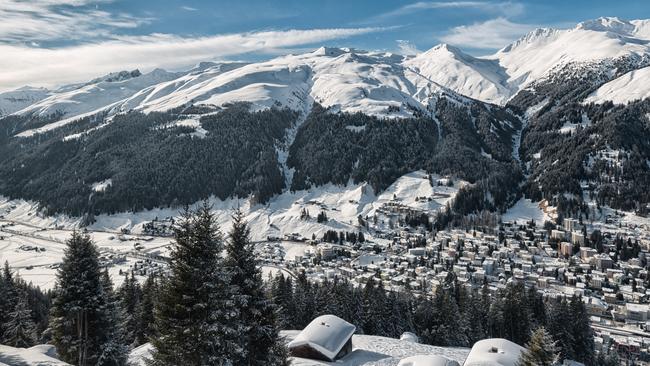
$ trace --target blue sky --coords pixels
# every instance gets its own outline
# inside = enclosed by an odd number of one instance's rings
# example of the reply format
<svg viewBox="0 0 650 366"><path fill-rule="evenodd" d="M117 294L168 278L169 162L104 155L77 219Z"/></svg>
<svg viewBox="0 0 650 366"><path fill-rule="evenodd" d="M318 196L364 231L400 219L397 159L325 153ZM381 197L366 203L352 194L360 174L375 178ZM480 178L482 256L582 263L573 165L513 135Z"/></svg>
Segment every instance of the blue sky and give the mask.
<svg viewBox="0 0 650 366"><path fill-rule="evenodd" d="M283 54L301 52L323 45L409 53L423 51L443 42L453 44L474 55L490 54L537 27L568 28L583 20L606 16L634 19L650 17L650 0L613 1L583 0L559 1L362 1L306 0L256 1L100 0L0 0L0 55L0 90L27 84L51 86L81 80L117 69L139 68L145 71L156 67L183 69L203 60L259 60Z"/></svg>

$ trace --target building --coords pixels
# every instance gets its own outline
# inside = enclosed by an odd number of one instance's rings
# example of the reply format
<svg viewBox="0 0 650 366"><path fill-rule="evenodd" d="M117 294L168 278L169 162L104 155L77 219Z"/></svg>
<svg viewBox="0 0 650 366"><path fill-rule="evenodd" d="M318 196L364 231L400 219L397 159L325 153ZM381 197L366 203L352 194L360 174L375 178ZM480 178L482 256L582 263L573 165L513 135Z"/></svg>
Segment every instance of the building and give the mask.
<svg viewBox="0 0 650 366"><path fill-rule="evenodd" d="M332 362L343 357L352 351L352 336L356 330L355 326L336 316L332 315L324 315L316 318L299 333L297 337L288 344L288 348L291 355L297 357L327 361Z"/></svg>
<svg viewBox="0 0 650 366"><path fill-rule="evenodd" d="M472 348L463 366L513 366L517 365L520 356L524 349L524 348L508 340L499 338L495 338L491 339L486 339L476 342Z"/></svg>

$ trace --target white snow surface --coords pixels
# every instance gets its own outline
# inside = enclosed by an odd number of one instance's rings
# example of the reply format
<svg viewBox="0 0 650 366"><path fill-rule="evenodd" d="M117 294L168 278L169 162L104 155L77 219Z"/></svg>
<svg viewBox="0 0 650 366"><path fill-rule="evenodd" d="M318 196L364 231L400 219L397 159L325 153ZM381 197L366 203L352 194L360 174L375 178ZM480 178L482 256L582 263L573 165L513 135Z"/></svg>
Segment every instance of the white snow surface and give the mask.
<svg viewBox="0 0 650 366"><path fill-rule="evenodd" d="M459 366L459 363L455 361L442 356L434 355L416 355L418 356L413 356L403 359L399 362L398 366Z"/></svg>
<svg viewBox="0 0 650 366"><path fill-rule="evenodd" d="M292 366L323 366L327 365L348 366L397 366L401 359L416 355L439 355L462 364L469 352L468 348L439 347L420 344L385 337L365 335L353 335L352 340L353 352L335 362L329 362L299 358L292 358ZM152 346L148 343L133 350L130 355L129 360L134 366L145 366L145 360L150 354ZM281 336L285 337L286 343L292 340L301 332L296 330L281 331Z"/></svg>
<svg viewBox="0 0 650 366"><path fill-rule="evenodd" d="M513 366L517 365L521 352L523 352L524 348L508 340L500 338L496 338L492 339L484 339L479 341L474 344L463 366Z"/></svg>
<svg viewBox="0 0 650 366"><path fill-rule="evenodd" d="M545 221L552 221L551 217L542 210L537 202L532 202L530 199L522 198L512 207L507 210L502 216L502 221L507 222L511 222L515 221L521 224L534 220L537 226L543 226Z"/></svg>
<svg viewBox="0 0 650 366"><path fill-rule="evenodd" d="M47 97L50 92L44 88L36 88L27 86L14 90L0 93L0 117L11 114L29 106Z"/></svg>
<svg viewBox="0 0 650 366"><path fill-rule="evenodd" d="M650 97L650 67L641 68L641 69L631 71L611 81L604 84L588 97L584 103L594 102L595 103L602 103L606 101L611 101L617 104L626 104L632 101L645 99Z"/></svg>
<svg viewBox="0 0 650 366"><path fill-rule="evenodd" d="M69 364L59 360L56 357L56 351L53 345L37 345L30 348L16 348L4 345L0 345L0 366L64 366Z"/></svg>
<svg viewBox="0 0 650 366"><path fill-rule="evenodd" d="M485 58L497 61L508 75L508 84L517 91L525 88L535 81L545 77L551 72L559 67L570 63L585 64L632 55L647 55L650 50L650 32L647 20L626 21L613 17L605 17L579 23L575 28L562 30L547 28L541 28L531 32L517 41L499 51L495 54Z"/></svg>
<svg viewBox="0 0 650 366"><path fill-rule="evenodd" d="M336 316L332 315L322 315L313 320L288 344L288 348L291 349L305 345L308 345L319 352L326 357L333 360L356 330L355 326Z"/></svg>

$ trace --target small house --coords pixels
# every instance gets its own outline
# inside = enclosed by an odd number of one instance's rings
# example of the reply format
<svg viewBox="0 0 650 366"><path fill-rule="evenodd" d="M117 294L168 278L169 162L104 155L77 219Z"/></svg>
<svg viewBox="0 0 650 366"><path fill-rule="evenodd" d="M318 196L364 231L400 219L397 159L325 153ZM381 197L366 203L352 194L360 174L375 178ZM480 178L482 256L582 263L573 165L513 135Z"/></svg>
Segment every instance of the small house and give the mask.
<svg viewBox="0 0 650 366"><path fill-rule="evenodd" d="M292 356L297 357L327 361L332 362L343 357L352 351L352 336L356 330L355 326L336 316L332 315L324 315L318 317L305 327L288 345L289 352Z"/></svg>

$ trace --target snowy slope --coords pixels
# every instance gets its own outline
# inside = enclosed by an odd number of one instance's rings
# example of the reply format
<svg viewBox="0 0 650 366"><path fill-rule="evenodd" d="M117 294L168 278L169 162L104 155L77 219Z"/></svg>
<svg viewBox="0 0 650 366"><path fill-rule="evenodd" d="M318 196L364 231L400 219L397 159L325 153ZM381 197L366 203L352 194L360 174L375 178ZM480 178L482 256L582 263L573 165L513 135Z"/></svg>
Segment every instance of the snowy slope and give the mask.
<svg viewBox="0 0 650 366"><path fill-rule="evenodd" d="M39 345L29 348L16 348L4 345L0 345L0 366L8 365L13 366L23 365L36 366L64 366L69 364L59 360L56 357L56 351L53 345Z"/></svg>
<svg viewBox="0 0 650 366"><path fill-rule="evenodd" d="M593 64L603 60L617 59L621 57L635 55L640 56L649 54L650 48L648 41L650 37L648 21L634 21L630 22L614 18L601 18L580 23L573 29L561 30L546 28L538 29L532 32L487 58L498 62L508 75L508 84L513 88L520 90L528 86L533 82L545 77L550 73L567 64L575 63L578 73L580 66Z"/></svg>
<svg viewBox="0 0 650 366"><path fill-rule="evenodd" d="M631 71L603 85L586 99L585 102L601 103L607 101L611 101L617 104L625 104L631 101L650 98L650 67L646 67L641 69Z"/></svg>
<svg viewBox="0 0 650 366"><path fill-rule="evenodd" d="M429 82L434 82L439 84L466 96L491 103L504 104L513 92L507 85L507 76L496 60L489 60L477 58L464 53L458 48L445 44L441 44L413 58L405 60L404 65L413 73L406 73L417 88Z"/></svg>
<svg viewBox="0 0 650 366"><path fill-rule="evenodd" d="M257 109L279 104L300 111L308 111L313 101L337 111L356 112L389 117L407 117L415 110L435 110L435 95L446 95L463 102L463 96L491 103L503 104L518 92L567 68L578 75L588 67L613 67L611 63L625 57L633 59L632 68L646 66L650 61L650 22L646 20L625 21L617 18L601 18L582 23L571 29L537 29L492 55L478 58L466 54L454 47L442 44L414 57L380 52L370 52L344 48L321 47L313 52L283 56L257 63L204 63L186 72L176 74L157 69L145 75L114 74L85 83L64 87L39 100L40 93L20 99L25 105L32 98L36 102L16 112L25 115L49 115L55 112L65 113L58 122L20 134L27 136L63 125L82 116L103 112L109 115L129 110L162 111L191 104L220 106L237 101L249 101ZM4 102L0 97L0 108L11 112L24 105ZM636 87L641 81L629 86L623 78L615 87ZM606 69L612 77L617 70Z"/></svg>
<svg viewBox="0 0 650 366"><path fill-rule="evenodd" d="M439 355L458 362L461 365L469 353L469 349L465 348L441 347L432 346L378 336L362 335L353 335L352 340L353 351L348 355L333 363L322 361L299 358L292 358L292 365L299 366L337 365L344 366L397 366L401 359L416 355ZM144 360L150 355L152 345L148 343L133 350L130 355L129 362L136 366L142 366L146 364ZM300 331L289 330L280 332L287 342L295 338Z"/></svg>
<svg viewBox="0 0 650 366"><path fill-rule="evenodd" d="M50 93L46 88L36 88L27 86L18 89L6 92L0 93L0 117L11 114L29 106L47 97Z"/></svg>
<svg viewBox="0 0 650 366"><path fill-rule="evenodd" d="M178 74L165 71L161 69L157 69L145 74L140 74L138 70L131 72L122 72L115 74L111 74L84 84L64 86L47 97L16 112L22 115L48 116L58 113L62 114L59 123L47 125L36 132L46 131L64 124L60 121L71 121L75 119L105 111L109 114L124 111L120 102L150 86L176 78Z"/></svg>

